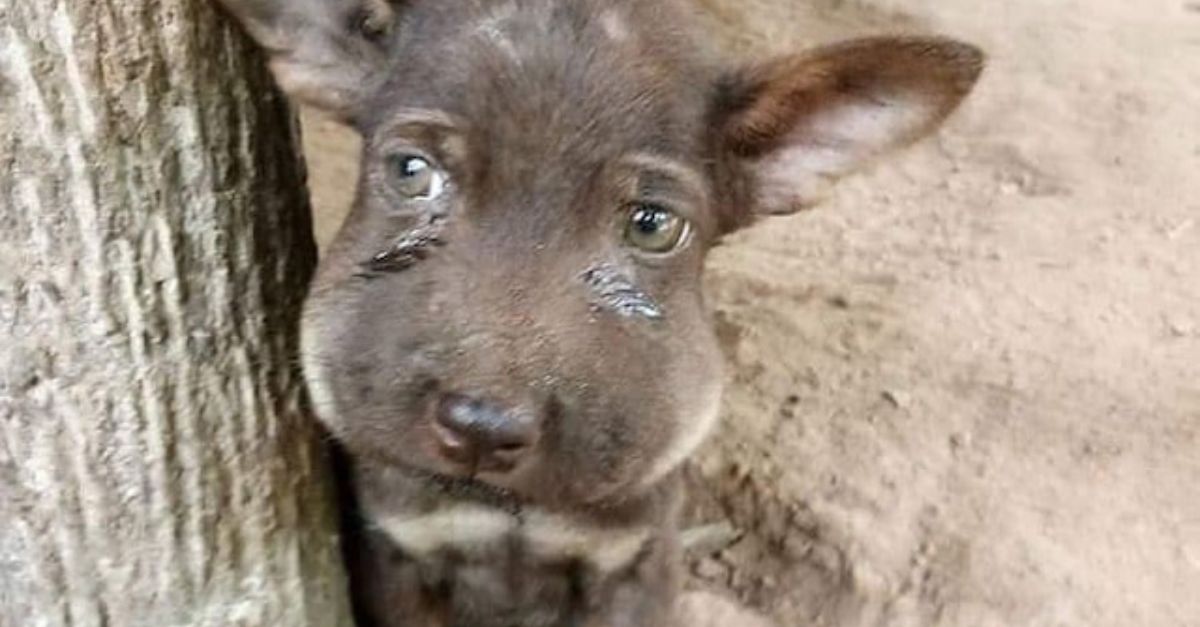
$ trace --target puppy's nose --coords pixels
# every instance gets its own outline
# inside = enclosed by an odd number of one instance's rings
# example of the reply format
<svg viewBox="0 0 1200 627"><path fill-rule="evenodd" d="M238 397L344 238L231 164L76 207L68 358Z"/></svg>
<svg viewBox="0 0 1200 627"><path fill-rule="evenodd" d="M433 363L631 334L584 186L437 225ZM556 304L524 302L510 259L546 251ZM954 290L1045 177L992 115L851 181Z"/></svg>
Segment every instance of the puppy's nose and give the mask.
<svg viewBox="0 0 1200 627"><path fill-rule="evenodd" d="M536 444L540 435L540 428L535 415L519 410L505 410L477 399L455 394L441 398L435 417L433 428L440 453L452 462L471 465L479 470L506 472L512 469Z"/></svg>

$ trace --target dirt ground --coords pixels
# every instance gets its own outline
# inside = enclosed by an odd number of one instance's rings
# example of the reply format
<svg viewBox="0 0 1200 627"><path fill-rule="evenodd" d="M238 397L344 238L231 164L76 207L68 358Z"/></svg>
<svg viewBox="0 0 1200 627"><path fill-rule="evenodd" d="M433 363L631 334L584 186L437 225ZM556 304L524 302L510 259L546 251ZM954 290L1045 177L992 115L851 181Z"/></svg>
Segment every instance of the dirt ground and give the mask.
<svg viewBox="0 0 1200 627"><path fill-rule="evenodd" d="M730 242L712 259L710 287L730 365L723 429L693 466L695 519L730 521L742 536L733 546L692 562L697 584L730 589L786 626L1200 626L1200 3L1189 0L1015 0L987 3L968 0L697 0L713 17L713 32L734 52L751 56L870 32L939 32L972 41L988 49L991 64L976 94L940 135L872 173L845 182L836 198L816 212L764 223ZM347 202L354 175L355 141L335 125L309 117L307 139L321 239L328 240Z"/></svg>

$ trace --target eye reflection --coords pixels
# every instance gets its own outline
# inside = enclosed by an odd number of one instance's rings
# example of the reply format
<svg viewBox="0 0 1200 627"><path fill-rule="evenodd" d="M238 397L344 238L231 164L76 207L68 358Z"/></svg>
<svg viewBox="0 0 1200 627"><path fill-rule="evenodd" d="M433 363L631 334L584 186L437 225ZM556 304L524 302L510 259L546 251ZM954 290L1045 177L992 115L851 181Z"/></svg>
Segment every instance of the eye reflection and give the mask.
<svg viewBox="0 0 1200 627"><path fill-rule="evenodd" d="M688 221L669 209L658 205L647 203L639 203L630 207L624 232L624 237L627 243L643 251L658 254L670 252L680 247L684 241L690 227Z"/></svg>
<svg viewBox="0 0 1200 627"><path fill-rule="evenodd" d="M416 200L432 200L440 196L445 189L446 177L444 173L423 157L412 155L394 155L389 158L390 173L399 192L408 198Z"/></svg>

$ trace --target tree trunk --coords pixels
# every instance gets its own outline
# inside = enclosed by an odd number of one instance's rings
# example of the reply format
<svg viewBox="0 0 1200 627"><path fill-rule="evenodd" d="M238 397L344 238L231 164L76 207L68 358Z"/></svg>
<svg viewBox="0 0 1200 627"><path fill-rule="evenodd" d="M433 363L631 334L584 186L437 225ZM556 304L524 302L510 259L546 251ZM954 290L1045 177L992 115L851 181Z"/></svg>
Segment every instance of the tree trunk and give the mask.
<svg viewBox="0 0 1200 627"><path fill-rule="evenodd" d="M333 627L349 624L326 458L303 402L295 356L297 316L316 253L292 113L266 75L259 56L205 1L0 0L0 626L208 626Z"/></svg>

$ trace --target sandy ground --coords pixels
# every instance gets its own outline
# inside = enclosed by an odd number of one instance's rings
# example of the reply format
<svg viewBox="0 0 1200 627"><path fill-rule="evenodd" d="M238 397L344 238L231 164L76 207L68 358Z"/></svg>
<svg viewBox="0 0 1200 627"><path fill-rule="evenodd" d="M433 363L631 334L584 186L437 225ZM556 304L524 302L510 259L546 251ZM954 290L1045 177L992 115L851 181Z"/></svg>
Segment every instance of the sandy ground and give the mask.
<svg viewBox="0 0 1200 627"><path fill-rule="evenodd" d="M978 92L940 135L869 175L849 180L834 200L817 212L768 222L736 238L711 261L711 290L731 367L723 430L694 465L696 520L729 520L743 536L736 544L692 563L698 585L729 589L787 626L1200 626L1200 3L1187 0L1011 0L1007 2L890 0L697 0L713 14L714 34L739 54L755 55L869 32L940 32L975 42L988 50L992 61ZM356 147L340 128L310 117L307 136L321 238L328 239L349 199Z"/></svg>

